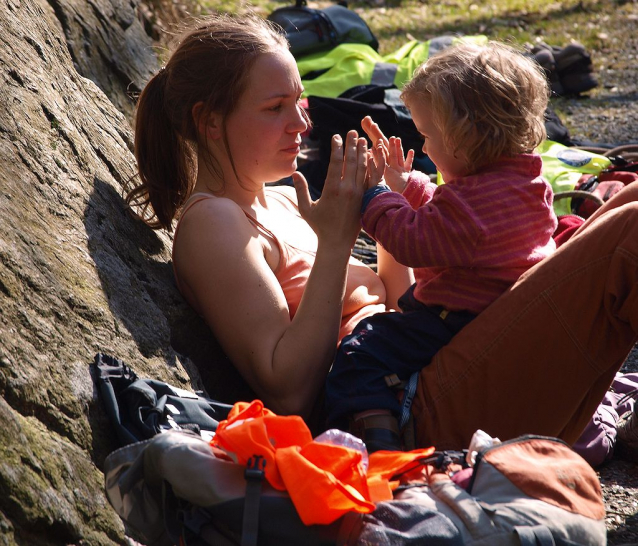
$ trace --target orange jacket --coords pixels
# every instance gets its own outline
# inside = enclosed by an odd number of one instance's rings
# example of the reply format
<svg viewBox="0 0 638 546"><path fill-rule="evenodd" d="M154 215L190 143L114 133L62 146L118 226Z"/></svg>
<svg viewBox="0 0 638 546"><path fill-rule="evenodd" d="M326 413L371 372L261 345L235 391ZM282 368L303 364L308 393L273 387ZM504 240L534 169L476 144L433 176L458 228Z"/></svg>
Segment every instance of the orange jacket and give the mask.
<svg viewBox="0 0 638 546"><path fill-rule="evenodd" d="M244 466L251 457L259 455L266 461L265 477L276 490L287 490L304 524L330 524L348 511L367 513L374 511L376 502L392 499L392 490L400 483L391 479L412 466L420 459L427 458L435 449L430 448L405 452L377 452L370 455L368 472L363 469L361 452L347 447L315 442L305 422L299 416L279 416L264 407L262 401L256 400L250 403L238 402L232 409L227 420L220 423L211 445L222 449L238 463Z"/></svg>

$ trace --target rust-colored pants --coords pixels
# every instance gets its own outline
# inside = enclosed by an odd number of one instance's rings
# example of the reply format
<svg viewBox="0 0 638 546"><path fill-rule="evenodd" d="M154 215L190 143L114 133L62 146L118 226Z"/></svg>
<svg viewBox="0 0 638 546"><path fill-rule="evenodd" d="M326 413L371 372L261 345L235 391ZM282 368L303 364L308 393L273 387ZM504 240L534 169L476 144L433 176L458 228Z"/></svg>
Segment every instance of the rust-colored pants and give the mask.
<svg viewBox="0 0 638 546"><path fill-rule="evenodd" d="M434 445L437 449L466 448L474 431L480 429L503 440L526 434L538 434L559 437L571 444L577 440L638 338L638 182L628 187L611 200L553 255L530 270L510 289L468 325L422 370L413 409L418 447Z"/></svg>

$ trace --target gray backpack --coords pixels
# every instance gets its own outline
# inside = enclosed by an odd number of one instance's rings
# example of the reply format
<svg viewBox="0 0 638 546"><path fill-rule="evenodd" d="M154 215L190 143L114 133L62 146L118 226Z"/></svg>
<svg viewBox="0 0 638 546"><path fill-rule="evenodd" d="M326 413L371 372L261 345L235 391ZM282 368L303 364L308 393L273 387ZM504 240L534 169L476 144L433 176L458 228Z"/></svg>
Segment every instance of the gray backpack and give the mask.
<svg viewBox="0 0 638 546"><path fill-rule="evenodd" d="M174 430L161 433L149 440L129 445L111 453L104 463L107 497L132 534L149 546L188 545L192 546L257 545L358 545L498 546L567 545L599 546L606 543L605 513L599 481L593 469L566 444L553 438L526 436L490 448L479 454L471 474L469 485L463 485L444 471L448 461L463 461L463 453L442 452L422 462L429 478L418 483L405 481L395 492L393 500L379 503L371 514L350 513L329 525L305 526L300 520L287 493L274 490L264 479L263 460L256 455L246 468L217 455L206 441L192 433Z"/></svg>

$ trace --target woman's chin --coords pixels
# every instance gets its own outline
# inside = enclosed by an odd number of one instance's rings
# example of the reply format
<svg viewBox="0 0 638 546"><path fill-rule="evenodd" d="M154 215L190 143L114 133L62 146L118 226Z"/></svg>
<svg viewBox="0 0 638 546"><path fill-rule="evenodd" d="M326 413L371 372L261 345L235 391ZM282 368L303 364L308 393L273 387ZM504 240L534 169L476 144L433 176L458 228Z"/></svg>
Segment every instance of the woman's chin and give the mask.
<svg viewBox="0 0 638 546"><path fill-rule="evenodd" d="M298 164L295 157L295 160L284 163L283 162L277 167L272 169L272 170L268 175L268 179L274 181L279 181L287 178L291 176L297 170Z"/></svg>
<svg viewBox="0 0 638 546"><path fill-rule="evenodd" d="M282 170L282 176L279 177L281 178L286 178L290 176L296 171L297 171L298 166L298 162L296 158L291 162L287 168Z"/></svg>

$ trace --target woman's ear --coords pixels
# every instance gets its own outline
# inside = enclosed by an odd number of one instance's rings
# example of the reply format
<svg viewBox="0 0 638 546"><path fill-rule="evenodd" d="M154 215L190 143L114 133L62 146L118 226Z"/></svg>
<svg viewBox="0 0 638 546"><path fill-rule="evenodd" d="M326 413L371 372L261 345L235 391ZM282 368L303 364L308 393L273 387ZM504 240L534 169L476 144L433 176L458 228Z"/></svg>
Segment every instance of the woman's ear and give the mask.
<svg viewBox="0 0 638 546"><path fill-rule="evenodd" d="M199 134L209 140L213 140L220 139L222 136L221 116L213 112L204 113L204 106L202 101L195 103L192 109L192 115L195 126Z"/></svg>

